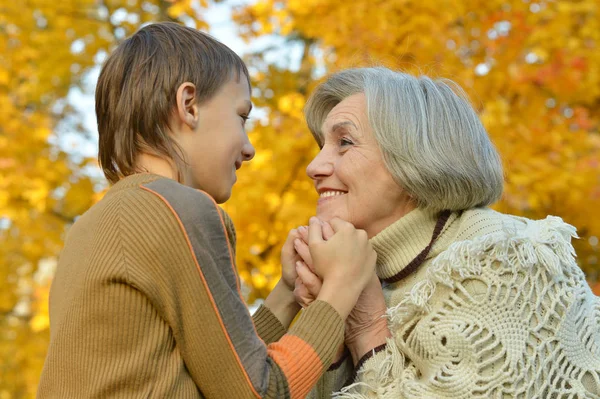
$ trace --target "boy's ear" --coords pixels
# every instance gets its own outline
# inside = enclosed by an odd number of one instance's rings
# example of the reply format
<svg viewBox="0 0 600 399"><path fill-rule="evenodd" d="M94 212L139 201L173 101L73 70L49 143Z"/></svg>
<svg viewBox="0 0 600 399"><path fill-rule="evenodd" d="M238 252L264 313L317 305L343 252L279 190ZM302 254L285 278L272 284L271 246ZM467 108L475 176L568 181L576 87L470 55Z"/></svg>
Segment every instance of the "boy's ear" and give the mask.
<svg viewBox="0 0 600 399"><path fill-rule="evenodd" d="M177 114L181 123L188 125L191 129L195 129L197 127L199 119L197 101L197 91L195 85L189 82L185 82L179 86L176 97L177 105Z"/></svg>

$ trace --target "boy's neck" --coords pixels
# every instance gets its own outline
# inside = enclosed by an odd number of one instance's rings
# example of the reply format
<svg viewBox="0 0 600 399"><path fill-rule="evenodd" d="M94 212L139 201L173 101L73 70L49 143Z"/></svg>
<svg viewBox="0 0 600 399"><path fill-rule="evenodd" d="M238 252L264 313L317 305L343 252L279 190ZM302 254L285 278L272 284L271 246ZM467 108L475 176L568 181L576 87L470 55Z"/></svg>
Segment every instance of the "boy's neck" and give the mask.
<svg viewBox="0 0 600 399"><path fill-rule="evenodd" d="M174 180L178 180L177 175L172 166L169 162L163 159L153 155L143 153L138 155L138 157L136 165L136 169L142 171L169 178Z"/></svg>

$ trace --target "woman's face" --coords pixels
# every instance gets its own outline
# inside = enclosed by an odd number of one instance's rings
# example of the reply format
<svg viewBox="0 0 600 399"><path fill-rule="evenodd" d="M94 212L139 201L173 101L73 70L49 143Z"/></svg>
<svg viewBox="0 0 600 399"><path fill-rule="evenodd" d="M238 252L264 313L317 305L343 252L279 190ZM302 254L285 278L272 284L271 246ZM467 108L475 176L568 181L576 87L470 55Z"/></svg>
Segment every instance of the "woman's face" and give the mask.
<svg viewBox="0 0 600 399"><path fill-rule="evenodd" d="M331 110L323 124L324 145L319 153L307 168L307 174L314 181L316 189L320 196L317 207L317 216L326 221L336 217L351 222L357 228L366 230L370 238L416 207L407 194L393 179L383 162L382 156L374 137L367 116L366 97L362 92L346 98Z"/></svg>

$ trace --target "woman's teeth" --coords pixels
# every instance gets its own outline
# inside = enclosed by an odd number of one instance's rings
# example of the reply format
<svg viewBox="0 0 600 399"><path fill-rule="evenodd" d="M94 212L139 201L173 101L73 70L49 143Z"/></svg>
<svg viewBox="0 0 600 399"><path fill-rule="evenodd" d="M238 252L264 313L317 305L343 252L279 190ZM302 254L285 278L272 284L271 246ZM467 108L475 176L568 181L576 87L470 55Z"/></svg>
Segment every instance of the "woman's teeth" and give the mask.
<svg viewBox="0 0 600 399"><path fill-rule="evenodd" d="M327 191L320 194L320 198L325 198L332 197L345 194L345 192L337 191Z"/></svg>

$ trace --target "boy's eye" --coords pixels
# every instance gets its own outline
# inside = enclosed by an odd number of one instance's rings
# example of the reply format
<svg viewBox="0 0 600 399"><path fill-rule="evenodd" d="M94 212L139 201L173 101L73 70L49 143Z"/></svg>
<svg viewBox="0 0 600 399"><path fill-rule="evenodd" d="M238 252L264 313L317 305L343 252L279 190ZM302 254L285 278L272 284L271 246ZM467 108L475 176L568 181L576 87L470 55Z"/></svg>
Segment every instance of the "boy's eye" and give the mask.
<svg viewBox="0 0 600 399"><path fill-rule="evenodd" d="M244 124L250 119L248 115L240 115L241 119L242 117L243 123Z"/></svg>

